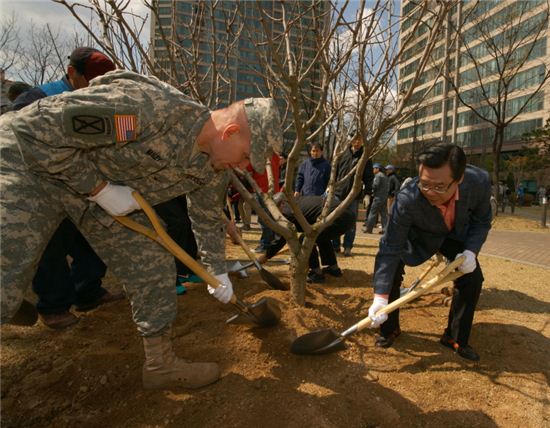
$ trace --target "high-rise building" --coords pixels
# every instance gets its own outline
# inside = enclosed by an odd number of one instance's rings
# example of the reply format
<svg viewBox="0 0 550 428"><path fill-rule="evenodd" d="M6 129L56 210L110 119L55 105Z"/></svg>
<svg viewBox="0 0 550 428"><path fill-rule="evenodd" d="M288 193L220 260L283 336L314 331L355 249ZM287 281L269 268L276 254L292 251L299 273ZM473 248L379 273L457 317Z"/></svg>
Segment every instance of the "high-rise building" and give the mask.
<svg viewBox="0 0 550 428"><path fill-rule="evenodd" d="M548 35L548 4L546 0L493 0L477 1L463 0L456 5L449 14L446 29L435 46L432 56L409 103L410 105L423 98L421 108L416 110L400 128L397 135L398 151L405 158L413 156L426 145L439 140L456 143L464 147L466 153L471 155L490 153L495 128L489 123L480 119L473 111L460 102L450 81L457 87L461 97L485 116L489 114L485 99L484 92L492 98L498 91L497 84L505 63L509 68L517 59L527 57L527 61L518 69L510 83L505 117L514 116L538 87L550 67L550 39ZM522 135L542 126L550 114L550 84L546 86L527 103L521 114L506 128L502 153L514 151L522 148ZM428 25L419 25L416 31L413 44L404 51L403 61L399 71L399 88L402 93L410 84L429 35ZM403 0L402 5L402 16L409 16L402 23L400 40L410 34L420 13L421 2L417 0ZM507 58L499 57L492 52L500 47L505 52L506 43L516 43L517 49ZM526 33L539 27L540 22L543 29L538 38ZM460 37L455 37L456 28L460 28ZM441 69L448 79L438 73Z"/></svg>
<svg viewBox="0 0 550 428"><path fill-rule="evenodd" d="M249 97L269 96L260 56L267 58L268 66L276 68L272 61L272 54L265 42L259 45L254 43L270 34L277 44L282 44L280 36L283 32L281 3L274 1L260 1L259 5L265 13L262 24L257 2L162 0L158 0L158 18L152 17L152 57L157 73L162 79L175 84L195 98L200 93L216 94L212 107L220 107L237 100ZM292 20L295 31L291 32L291 45L296 52L296 58L304 65L311 63L316 53L315 35L311 13L308 9L312 2L288 2L285 11L287 19ZM317 62L314 66L312 77L302 88L304 109L308 109L308 99L316 100L316 81L320 75L320 66ZM178 45L177 54L186 58L170 58L162 34ZM285 132L285 145L287 149L294 139L294 132ZM193 80L194 88L189 88L189 80ZM214 70L219 76L214 79Z"/></svg>

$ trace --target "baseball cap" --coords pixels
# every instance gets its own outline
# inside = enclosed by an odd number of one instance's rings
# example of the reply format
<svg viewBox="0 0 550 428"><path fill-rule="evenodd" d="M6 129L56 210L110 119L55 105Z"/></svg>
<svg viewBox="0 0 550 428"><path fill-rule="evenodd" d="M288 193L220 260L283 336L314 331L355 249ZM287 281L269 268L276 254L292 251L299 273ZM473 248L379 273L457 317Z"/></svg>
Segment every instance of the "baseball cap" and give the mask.
<svg viewBox="0 0 550 428"><path fill-rule="evenodd" d="M382 167L380 163L374 163L373 165L373 169L374 168L382 169Z"/></svg>
<svg viewBox="0 0 550 428"><path fill-rule="evenodd" d="M389 164L387 165L386 165L385 169L388 170L395 170L395 167L393 165Z"/></svg>
<svg viewBox="0 0 550 428"><path fill-rule="evenodd" d="M88 47L79 47L74 50L68 58L70 60L69 64L72 66L89 81L98 76L100 76L116 68L113 62L104 54L96 49Z"/></svg>
<svg viewBox="0 0 550 428"><path fill-rule="evenodd" d="M265 170L265 160L271 156L273 152L281 153L283 140L281 122L278 109L275 100L271 98L249 98L244 100L244 107L248 120L251 136L250 159L253 169L257 172L262 174Z"/></svg>

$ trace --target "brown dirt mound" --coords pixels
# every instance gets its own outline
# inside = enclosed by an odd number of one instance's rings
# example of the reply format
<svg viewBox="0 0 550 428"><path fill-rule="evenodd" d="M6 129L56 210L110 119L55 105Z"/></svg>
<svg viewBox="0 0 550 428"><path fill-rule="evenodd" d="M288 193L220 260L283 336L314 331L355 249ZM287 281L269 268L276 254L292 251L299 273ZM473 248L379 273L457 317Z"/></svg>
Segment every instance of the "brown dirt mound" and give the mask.
<svg viewBox="0 0 550 428"><path fill-rule="evenodd" d="M478 310L471 343L481 353L481 363L468 363L437 343L449 310L442 303L443 296L437 290L402 309L403 334L389 350L373 348L373 331L356 334L347 341L347 350L330 355L310 357L292 355L288 347L297 336L319 328L346 329L366 315L372 297L371 284L376 241L359 238L352 258L342 258L343 278L329 278L325 285L309 285L306 309L291 306L287 292L268 290L256 271L249 270L250 278L234 280L236 293L251 303L265 295L279 300L283 316L279 326L265 330L248 324L224 324L234 312L233 307L217 303L206 292L203 284L191 284L187 294L178 298L179 312L174 327L176 353L194 361L218 361L224 373L220 382L197 391L144 391L141 387L142 348L126 302L118 302L81 315L80 324L59 333L40 325L30 328L8 326L2 327L2 427L36 426L196 427L209 426L246 427L362 427L391 426L420 427L509 426L540 427L550 425L548 405L550 369L548 362L550 344L548 270L482 256L481 260L486 279ZM288 266L278 262L265 267L288 282ZM245 260L241 249L229 245L229 258ZM422 268L407 269L406 283L411 283ZM259 238L257 230L245 236L251 245Z"/></svg>

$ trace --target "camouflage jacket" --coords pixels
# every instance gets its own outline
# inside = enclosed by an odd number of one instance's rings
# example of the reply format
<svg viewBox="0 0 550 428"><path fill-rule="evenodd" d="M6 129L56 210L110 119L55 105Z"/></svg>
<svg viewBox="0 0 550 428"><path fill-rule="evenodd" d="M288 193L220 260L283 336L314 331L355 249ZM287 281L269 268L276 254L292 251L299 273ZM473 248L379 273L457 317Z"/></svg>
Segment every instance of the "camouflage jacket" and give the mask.
<svg viewBox="0 0 550 428"><path fill-rule="evenodd" d="M65 185L73 195L67 209L72 218L78 221L88 209L97 220L108 226L114 221L102 210L86 199L88 193L103 181L130 186L138 191L153 205L183 194L188 196L190 217L204 263L215 273L225 272L223 225L221 215L228 178L228 173L214 171L207 155L199 151L194 141L211 113L207 108L188 99L179 91L158 79L124 71L116 71L94 79L88 88L42 99L20 111L13 119L12 125L23 160L32 173Z"/></svg>

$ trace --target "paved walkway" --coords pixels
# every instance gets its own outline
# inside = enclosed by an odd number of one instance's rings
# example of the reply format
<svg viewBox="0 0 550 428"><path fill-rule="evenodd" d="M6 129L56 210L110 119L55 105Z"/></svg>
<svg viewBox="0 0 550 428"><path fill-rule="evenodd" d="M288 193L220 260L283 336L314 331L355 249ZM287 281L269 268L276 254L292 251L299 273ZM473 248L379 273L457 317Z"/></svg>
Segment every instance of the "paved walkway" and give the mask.
<svg viewBox="0 0 550 428"><path fill-rule="evenodd" d="M507 259L526 264L544 267L550 270L550 233L546 232L533 232L505 231L491 230L488 238L482 249L481 254Z"/></svg>
<svg viewBox="0 0 550 428"><path fill-rule="evenodd" d="M491 230L487 240L482 248L481 254L510 260L521 263L550 269L550 233L546 232L535 232L503 231ZM357 236L369 239L376 240L380 240L380 235L374 234L366 234L361 231L362 223L357 223Z"/></svg>

